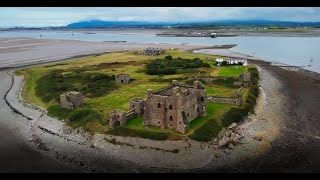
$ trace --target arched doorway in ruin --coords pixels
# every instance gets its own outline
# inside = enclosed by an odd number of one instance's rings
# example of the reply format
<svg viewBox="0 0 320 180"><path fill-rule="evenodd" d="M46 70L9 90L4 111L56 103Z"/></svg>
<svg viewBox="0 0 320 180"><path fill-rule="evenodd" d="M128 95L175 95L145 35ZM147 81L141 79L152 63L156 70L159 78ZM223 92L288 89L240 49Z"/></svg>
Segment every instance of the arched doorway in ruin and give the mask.
<svg viewBox="0 0 320 180"><path fill-rule="evenodd" d="M113 122L112 127L116 127L120 126L121 122L120 124L120 121L117 120Z"/></svg>

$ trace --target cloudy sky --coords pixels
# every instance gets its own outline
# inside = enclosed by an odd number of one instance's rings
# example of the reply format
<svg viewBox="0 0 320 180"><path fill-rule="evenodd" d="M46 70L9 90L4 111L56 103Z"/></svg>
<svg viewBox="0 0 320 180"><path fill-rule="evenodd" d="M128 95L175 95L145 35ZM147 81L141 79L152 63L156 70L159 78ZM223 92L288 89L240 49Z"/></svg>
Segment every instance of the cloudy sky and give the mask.
<svg viewBox="0 0 320 180"><path fill-rule="evenodd" d="M182 22L195 21L218 20L276 20L297 21L320 22L320 8L306 7L302 8L292 7L288 8L264 7L256 8L252 7L248 8L244 7L223 7L219 8L207 7L154 7L110 7L100 8L89 7L91 8L79 7L74 8L68 7L64 8L60 7L43 8L39 7L33 8L29 7L19 8L15 7L5 8L0 6L0 27L25 26L31 27L52 26L62 26L71 23L83 20L101 20L124 21L146 21L169 22Z"/></svg>

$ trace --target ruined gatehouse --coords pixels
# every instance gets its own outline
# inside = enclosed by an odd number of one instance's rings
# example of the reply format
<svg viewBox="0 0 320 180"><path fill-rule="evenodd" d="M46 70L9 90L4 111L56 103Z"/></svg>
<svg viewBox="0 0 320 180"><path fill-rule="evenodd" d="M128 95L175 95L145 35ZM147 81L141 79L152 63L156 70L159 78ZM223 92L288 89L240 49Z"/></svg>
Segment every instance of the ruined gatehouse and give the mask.
<svg viewBox="0 0 320 180"><path fill-rule="evenodd" d="M60 95L60 99L61 107L63 108L70 109L74 109L78 107L83 106L83 99L84 97L82 93L81 92L73 91L69 91Z"/></svg>
<svg viewBox="0 0 320 180"><path fill-rule="evenodd" d="M159 127L163 129L168 128L176 130L182 133L186 132L191 121L200 116L206 116L206 104L207 100L205 86L199 81L194 81L194 86L188 86L180 84L174 80L171 86L156 92L152 90L148 90L148 96L145 101L144 116L144 125L154 125Z"/></svg>
<svg viewBox="0 0 320 180"><path fill-rule="evenodd" d="M114 110L110 113L110 117L109 124L112 128L117 126L124 125L127 121L128 120L136 116L143 115L144 109L144 100L141 98L138 97L131 100L130 101L130 110L128 111L126 111L118 109Z"/></svg>
<svg viewBox="0 0 320 180"><path fill-rule="evenodd" d="M116 83L127 84L130 82L131 78L130 74L119 74L115 75L115 81Z"/></svg>

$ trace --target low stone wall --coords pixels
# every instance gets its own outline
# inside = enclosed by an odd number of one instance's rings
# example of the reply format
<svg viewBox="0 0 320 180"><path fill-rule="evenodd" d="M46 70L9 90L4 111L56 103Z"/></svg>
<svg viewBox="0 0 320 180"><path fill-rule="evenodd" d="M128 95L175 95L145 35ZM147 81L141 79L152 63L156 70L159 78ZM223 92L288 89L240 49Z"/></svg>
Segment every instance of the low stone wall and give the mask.
<svg viewBox="0 0 320 180"><path fill-rule="evenodd" d="M125 117L126 115L126 121L136 116L134 109L129 110L131 111L127 111Z"/></svg>
<svg viewBox="0 0 320 180"><path fill-rule="evenodd" d="M241 98L234 99L230 98L220 97L210 97L210 96L207 98L208 102L220 102L224 103L233 104L240 105L241 103Z"/></svg>
<svg viewBox="0 0 320 180"><path fill-rule="evenodd" d="M234 77L218 76L214 76L204 77L198 76L196 77L191 77L187 79L190 80L202 80L206 82L211 82L217 80L225 80L229 78L232 78L236 81L240 79L238 77Z"/></svg>

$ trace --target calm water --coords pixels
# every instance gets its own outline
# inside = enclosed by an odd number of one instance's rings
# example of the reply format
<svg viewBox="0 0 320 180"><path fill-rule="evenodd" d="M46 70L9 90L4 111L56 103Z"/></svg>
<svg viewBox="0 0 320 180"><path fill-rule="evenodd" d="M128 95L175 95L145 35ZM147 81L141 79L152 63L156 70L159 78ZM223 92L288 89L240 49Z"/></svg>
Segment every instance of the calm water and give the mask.
<svg viewBox="0 0 320 180"><path fill-rule="evenodd" d="M125 41L130 42L153 43L184 44L207 45L238 44L239 45L231 49L231 50L242 53L252 55L256 57L265 59L269 61L273 61L290 65L305 66L311 65L311 67L305 67L305 69L311 70L320 73L320 37L254 37L252 36L208 38L210 37L161 37L151 33L127 33L121 32L117 33L95 32L95 34L90 34L82 32L74 32L73 34L69 31L2 31L0 33L0 37L26 37L39 38L42 33L42 38L57 39L72 39L90 41Z"/></svg>

